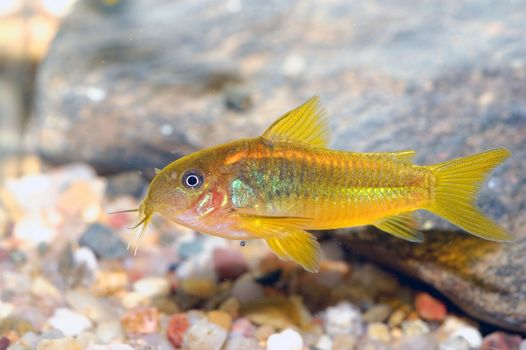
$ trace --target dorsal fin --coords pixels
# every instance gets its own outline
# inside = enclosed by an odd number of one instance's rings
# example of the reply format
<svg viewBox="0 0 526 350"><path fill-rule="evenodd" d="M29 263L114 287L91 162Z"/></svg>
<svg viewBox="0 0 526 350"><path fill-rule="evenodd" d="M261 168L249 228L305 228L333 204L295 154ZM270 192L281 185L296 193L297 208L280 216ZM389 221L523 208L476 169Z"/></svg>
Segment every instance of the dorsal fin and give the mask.
<svg viewBox="0 0 526 350"><path fill-rule="evenodd" d="M330 133L328 123L325 116L325 112L321 105L320 100L318 96L314 96L303 104L296 108L288 112L275 121L263 134L263 138L273 142L289 142L306 144L320 148L327 147L330 141Z"/></svg>

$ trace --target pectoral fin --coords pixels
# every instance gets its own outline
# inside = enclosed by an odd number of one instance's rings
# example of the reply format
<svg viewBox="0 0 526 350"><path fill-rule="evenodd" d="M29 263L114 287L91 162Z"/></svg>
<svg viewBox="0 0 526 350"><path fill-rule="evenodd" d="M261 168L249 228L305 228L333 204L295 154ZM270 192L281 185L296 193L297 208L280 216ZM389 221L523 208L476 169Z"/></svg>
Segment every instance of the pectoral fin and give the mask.
<svg viewBox="0 0 526 350"><path fill-rule="evenodd" d="M373 225L381 230L391 234L397 237L413 242L423 242L424 238L423 234L417 230L418 223L414 216L412 212L408 212L385 218L373 224Z"/></svg>
<svg viewBox="0 0 526 350"><path fill-rule="evenodd" d="M318 272L321 253L320 246L313 235L303 230L302 227L305 227L311 220L310 218L294 217L283 217L261 216L239 214L241 224L243 229L254 236L264 238L269 248L280 258L284 260L292 260L310 272Z"/></svg>

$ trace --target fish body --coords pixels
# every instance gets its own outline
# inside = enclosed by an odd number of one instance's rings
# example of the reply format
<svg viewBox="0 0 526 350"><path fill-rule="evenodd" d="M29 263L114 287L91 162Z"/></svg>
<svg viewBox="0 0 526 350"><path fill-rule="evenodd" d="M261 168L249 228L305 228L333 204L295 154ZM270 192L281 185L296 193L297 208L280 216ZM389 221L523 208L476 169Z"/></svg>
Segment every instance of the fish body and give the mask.
<svg viewBox="0 0 526 350"><path fill-rule="evenodd" d="M173 162L159 172L152 181L145 199L140 206L140 223L147 224L153 213L157 212L183 225L204 233L231 239L264 239L271 250L281 258L294 260L309 271L318 271L320 254L319 246L314 237L304 230L325 230L371 224L386 232L410 241L419 242L423 240L413 213L422 208L441 216L471 233L483 238L499 241L509 240L511 236L503 229L481 214L475 205L476 194L487 173L509 156L507 149L497 149L446 162L428 166L413 164L414 151L363 153L329 150L329 131L319 99L315 97L280 118L261 136L253 139L243 139L194 153Z"/></svg>

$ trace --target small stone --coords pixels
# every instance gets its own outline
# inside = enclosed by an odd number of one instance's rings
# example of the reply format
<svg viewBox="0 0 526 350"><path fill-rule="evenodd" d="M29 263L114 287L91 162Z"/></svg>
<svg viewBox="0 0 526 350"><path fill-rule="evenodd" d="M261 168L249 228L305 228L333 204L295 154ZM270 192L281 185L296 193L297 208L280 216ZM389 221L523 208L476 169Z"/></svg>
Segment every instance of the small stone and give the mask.
<svg viewBox="0 0 526 350"><path fill-rule="evenodd" d="M519 350L526 350L526 340L524 340L520 343Z"/></svg>
<svg viewBox="0 0 526 350"><path fill-rule="evenodd" d="M136 281L133 285L133 289L134 291L147 297L164 296L168 295L171 291L171 287L169 282L166 278L162 277L147 277Z"/></svg>
<svg viewBox="0 0 526 350"><path fill-rule="evenodd" d="M331 288L339 284L345 278L349 275L350 271L349 264L345 262L341 261L323 260L320 264L320 269L319 273L315 277L316 281L321 285L326 287Z"/></svg>
<svg viewBox="0 0 526 350"><path fill-rule="evenodd" d="M134 350L134 348L129 345L125 344L117 344L101 345L91 344L85 349L88 350Z"/></svg>
<svg viewBox="0 0 526 350"><path fill-rule="evenodd" d="M404 309L400 308L400 309L395 310L391 315L388 320L388 325L391 327L395 327L400 326L402 322L406 319L407 315L407 313Z"/></svg>
<svg viewBox="0 0 526 350"><path fill-rule="evenodd" d="M0 350L6 350L9 346L10 344L10 340L6 337L1 337L0 340Z"/></svg>
<svg viewBox="0 0 526 350"><path fill-rule="evenodd" d="M226 342L226 343L223 348L225 350L262 350L262 349L259 345L256 339L244 337L242 336L238 336L234 337L229 337Z"/></svg>
<svg viewBox="0 0 526 350"><path fill-rule="evenodd" d="M398 349L409 350L427 350L436 349L437 345L434 337L426 335L417 335L413 336L404 337L398 348Z"/></svg>
<svg viewBox="0 0 526 350"><path fill-rule="evenodd" d="M304 327L311 323L312 317L299 297L295 296L289 298L281 297L269 297L260 299L243 305L242 310L242 314L255 324L260 325L268 325L278 329L283 329L291 327Z"/></svg>
<svg viewBox="0 0 526 350"><path fill-rule="evenodd" d="M356 345L358 342L357 336L352 334L340 333L339 333L334 336L333 341L333 346L332 350L345 350L354 349Z"/></svg>
<svg viewBox="0 0 526 350"><path fill-rule="evenodd" d="M426 334L430 332L430 330L427 324L423 321L419 319L412 319L414 320L409 320L402 322L402 329L405 335L410 336L416 336Z"/></svg>
<svg viewBox="0 0 526 350"><path fill-rule="evenodd" d="M227 312L232 318L232 319L236 319L239 315L240 308L240 304L238 300L233 297L231 297L226 300L220 305L219 310Z"/></svg>
<svg viewBox="0 0 526 350"><path fill-rule="evenodd" d="M422 319L430 321L443 321L447 314L447 310L444 304L437 299L433 297L427 293L417 293L415 300L415 306L416 310Z"/></svg>
<svg viewBox="0 0 526 350"><path fill-rule="evenodd" d="M211 296L216 292L217 286L215 282L207 278L201 277L197 277L193 278L189 278L185 279L181 282L181 286L185 293L189 295L198 297L203 298L207 298Z"/></svg>
<svg viewBox="0 0 526 350"><path fill-rule="evenodd" d="M179 306L173 298L167 296L165 297L156 297L151 300L151 306L157 308L159 312L170 315L176 313L177 313L181 310Z"/></svg>
<svg viewBox="0 0 526 350"><path fill-rule="evenodd" d="M92 286L92 289L95 294L102 296L110 295L119 293L128 289L129 279L127 272L124 270L119 269L117 270L99 270L96 275L95 281Z"/></svg>
<svg viewBox="0 0 526 350"><path fill-rule="evenodd" d="M186 314L182 313L178 313L171 316L168 323L167 330L167 337L170 342L175 348L179 348L182 346L185 334L190 325Z"/></svg>
<svg viewBox="0 0 526 350"><path fill-rule="evenodd" d="M106 320L113 319L116 311L107 300L99 298L89 292L90 291L79 289L66 291L65 299L71 308L93 320L96 322Z"/></svg>
<svg viewBox="0 0 526 350"><path fill-rule="evenodd" d="M254 335L255 335L256 339L260 341L266 341L271 335L275 333L275 328L268 325L264 325L257 328Z"/></svg>
<svg viewBox="0 0 526 350"><path fill-rule="evenodd" d="M469 350L471 349L470 345L467 340L461 337L457 336L456 337L452 337L443 342L439 345L439 350Z"/></svg>
<svg viewBox="0 0 526 350"><path fill-rule="evenodd" d="M116 320L111 320L109 321L103 321L98 324L95 332L98 337L101 341L105 343L109 343L117 339L121 339L123 336L123 332L122 327L120 322Z"/></svg>
<svg viewBox="0 0 526 350"><path fill-rule="evenodd" d="M482 344L482 336L479 330L474 327L470 326L462 326L462 327L454 331L451 335L453 337L460 337L466 340L471 348L478 349Z"/></svg>
<svg viewBox="0 0 526 350"><path fill-rule="evenodd" d="M129 311L122 317L121 322L123 328L126 333L132 335L153 333L157 332L159 323L159 314L157 309L149 307L151 308L141 308Z"/></svg>
<svg viewBox="0 0 526 350"><path fill-rule="evenodd" d="M325 327L328 334L332 336L342 333L348 333L354 335L362 335L364 331L362 316L359 309L353 305L347 302L342 302L337 305L328 308L325 312L325 321L326 319Z"/></svg>
<svg viewBox="0 0 526 350"><path fill-rule="evenodd" d="M287 329L280 333L273 334L268 338L267 343L267 350L303 350L303 342L302 338L299 333L291 329Z"/></svg>
<svg viewBox="0 0 526 350"><path fill-rule="evenodd" d="M104 258L113 259L122 257L127 253L126 245L119 237L115 235L114 231L110 228L104 225L97 223L90 225L80 238L78 243L82 246L85 246L89 248L100 258Z"/></svg>
<svg viewBox="0 0 526 350"><path fill-rule="evenodd" d="M221 327L226 331L228 332L232 324L232 317L227 313L223 311L217 311L216 310L208 312L207 317L209 322L213 323Z"/></svg>
<svg viewBox="0 0 526 350"><path fill-rule="evenodd" d="M324 334L322 335L321 335L316 343L316 349L321 350L332 350L333 348L333 342L329 336Z"/></svg>
<svg viewBox="0 0 526 350"><path fill-rule="evenodd" d="M45 298L57 300L62 300L62 294L50 281L45 278L41 276L37 276L33 281L31 287L31 292L33 295Z"/></svg>
<svg viewBox="0 0 526 350"><path fill-rule="evenodd" d="M92 250L86 247L80 247L74 251L73 256L76 265L81 266L81 265L85 266L92 276L97 272L98 268L98 262L96 257Z"/></svg>
<svg viewBox="0 0 526 350"><path fill-rule="evenodd" d="M262 287L257 283L254 280L249 274L245 274L237 279L232 288L232 296L239 300L242 304L247 302L256 300L260 299L264 296L264 292Z"/></svg>
<svg viewBox="0 0 526 350"><path fill-rule="evenodd" d="M377 304L379 305L375 305L370 308L363 314L363 318L365 322L369 323L378 322L383 322L388 318L392 311L391 307L389 305L385 304Z"/></svg>
<svg viewBox="0 0 526 350"><path fill-rule="evenodd" d="M388 344L391 339L390 332L388 327L386 324L378 322L373 322L375 323L370 323L367 328L367 333L368 337L374 340L378 340Z"/></svg>
<svg viewBox="0 0 526 350"><path fill-rule="evenodd" d="M251 337L255 334L256 330L254 325L247 318L243 317L235 320L232 325L231 330L231 334L234 334L246 337Z"/></svg>
<svg viewBox="0 0 526 350"><path fill-rule="evenodd" d="M74 336L79 334L83 331L88 329L92 327L92 322L85 316L79 313L67 308L57 308L52 316L49 320L49 324L56 329L60 330L64 335L69 336Z"/></svg>
<svg viewBox="0 0 526 350"><path fill-rule="evenodd" d="M84 349L80 343L76 340L71 338L63 338L61 339L45 339L40 341L37 346L36 350L62 350L66 349L71 350L82 350Z"/></svg>
<svg viewBox="0 0 526 350"><path fill-rule="evenodd" d="M521 344L522 340L521 336L508 334L500 331L497 331L486 336L483 340L480 350L491 350L495 349L504 350L514 350L518 349Z"/></svg>
<svg viewBox="0 0 526 350"><path fill-rule="evenodd" d="M228 333L221 327L206 320L200 320L189 328L184 336L183 347L185 347L194 350L220 350L225 342Z"/></svg>
<svg viewBox="0 0 526 350"><path fill-rule="evenodd" d="M216 248L213 252L213 261L215 270L220 280L227 279L235 279L247 272L248 268L247 264L244 257L242 253L237 250L230 249L226 248Z"/></svg>

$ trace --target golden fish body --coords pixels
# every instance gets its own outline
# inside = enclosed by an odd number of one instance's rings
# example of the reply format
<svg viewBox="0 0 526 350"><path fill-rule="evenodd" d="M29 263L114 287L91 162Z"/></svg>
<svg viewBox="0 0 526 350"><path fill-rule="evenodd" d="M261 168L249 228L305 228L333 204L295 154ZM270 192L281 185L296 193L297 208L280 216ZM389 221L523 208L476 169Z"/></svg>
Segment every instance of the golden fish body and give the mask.
<svg viewBox="0 0 526 350"><path fill-rule="evenodd" d="M419 209L425 209L443 217L467 231L483 238L502 241L511 239L506 231L481 214L475 205L476 194L487 173L510 155L508 150L498 149L430 166L421 166L412 164L413 151L374 153L360 153L328 150L329 131L317 97L280 117L260 138L240 140L194 153L173 162L158 173L151 183L147 196L140 207L140 223L147 224L153 213L157 212L181 224L201 232L231 239L264 239L271 250L283 259L292 259L310 271L317 271L319 266L319 246L314 237L304 230L332 229L372 224L384 231L410 241L423 241L412 212Z"/></svg>

